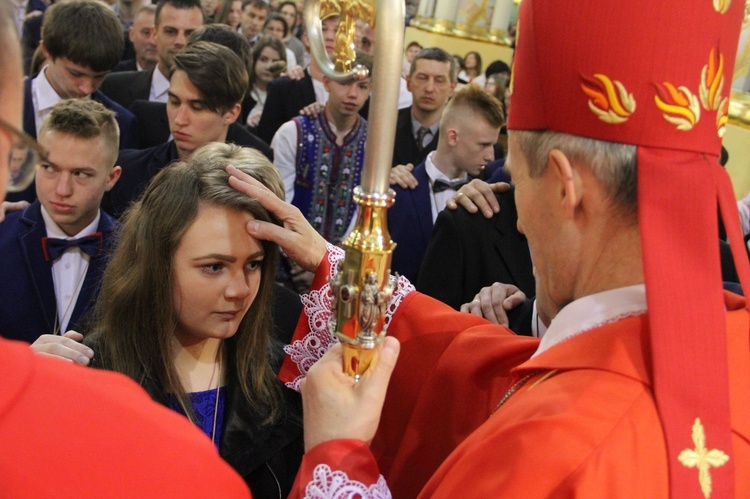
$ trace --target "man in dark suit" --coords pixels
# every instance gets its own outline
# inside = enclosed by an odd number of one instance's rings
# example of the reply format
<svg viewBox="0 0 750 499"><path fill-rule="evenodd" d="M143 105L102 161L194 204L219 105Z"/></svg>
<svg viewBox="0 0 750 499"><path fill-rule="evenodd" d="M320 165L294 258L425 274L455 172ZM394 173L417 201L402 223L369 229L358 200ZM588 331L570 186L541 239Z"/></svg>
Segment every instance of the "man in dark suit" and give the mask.
<svg viewBox="0 0 750 499"><path fill-rule="evenodd" d="M167 92L169 85L169 71L172 64L174 55L186 45L188 36L196 29L203 25L204 19L199 0L161 0L156 7L153 41L158 55L158 64L150 71L136 71L112 73L102 83L102 91L113 100L127 108L137 99L147 100L166 103L167 99Z"/></svg>
<svg viewBox="0 0 750 499"><path fill-rule="evenodd" d="M438 214L445 206L448 199L471 177L491 174L485 170L485 165L494 159L493 147L503 120L502 112L498 101L477 87L470 86L456 93L444 111L440 128L440 140L436 149L413 172L418 184L414 190L395 186L396 200L393 207L388 210L388 224L392 239L397 243L393 256L391 269L416 282L433 226Z"/></svg>
<svg viewBox="0 0 750 499"><path fill-rule="evenodd" d="M37 351L56 354L85 365L93 353L78 342L83 337L76 332L64 333L71 329L80 330L83 318L95 302L112 243L116 221L100 210L101 197L118 181L122 168L115 165L118 149L118 132L114 113L94 100L68 99L60 102L53 108L40 130L39 142L49 153L37 173L36 188L38 199L24 210L10 213L0 227L0 281L10 284L0 288L0 330L4 337L30 342Z"/></svg>
<svg viewBox="0 0 750 499"><path fill-rule="evenodd" d="M435 150L438 142L440 121L443 111L457 84L457 70L455 59L443 49L434 47L421 50L412 63L407 80L407 87L413 97L413 105L398 112L393 160L393 165L417 165L425 159L428 153Z"/></svg>
<svg viewBox="0 0 750 499"><path fill-rule="evenodd" d="M44 37L40 45L48 63L38 74L25 82L23 121L24 131L33 137L55 104L65 99L79 99L92 98L114 112L120 129L120 147L137 147L137 124L133 115L98 91L102 80L118 62L123 50L122 28L114 12L99 3L86 0L75 0L54 5L45 12L43 24ZM37 198L33 186L24 191L7 196L8 201L32 201ZM87 30L70 29L75 26L90 26Z"/></svg>
<svg viewBox="0 0 750 499"><path fill-rule="evenodd" d="M155 43L152 36L155 26L155 6L151 5L145 5L138 10L135 17L132 25L128 30L128 40L132 44L134 52L134 57L121 61L113 70L113 72L134 71L152 71L158 62L158 56Z"/></svg>
<svg viewBox="0 0 750 499"><path fill-rule="evenodd" d="M419 274L417 289L444 302L457 310L463 304L471 301L480 289L495 282L514 284L528 296L533 296L535 284L528 246L525 237L516 229L517 215L512 191L496 194L501 211L490 219L478 212L470 213L461 206L456 210L443 210L436 220Z"/></svg>
<svg viewBox="0 0 750 499"><path fill-rule="evenodd" d="M202 41L191 44L175 55L168 93L167 113L172 140L148 149L122 151L117 162L124 168L120 182L105 196L103 208L112 215L118 218L130 204L139 197L152 177L165 166L179 159L187 158L192 152L208 142L226 142L229 128L237 119L241 110L241 103L248 84L248 76L246 67L237 55L228 48L212 43ZM215 74L224 74L224 78L216 80Z"/></svg>

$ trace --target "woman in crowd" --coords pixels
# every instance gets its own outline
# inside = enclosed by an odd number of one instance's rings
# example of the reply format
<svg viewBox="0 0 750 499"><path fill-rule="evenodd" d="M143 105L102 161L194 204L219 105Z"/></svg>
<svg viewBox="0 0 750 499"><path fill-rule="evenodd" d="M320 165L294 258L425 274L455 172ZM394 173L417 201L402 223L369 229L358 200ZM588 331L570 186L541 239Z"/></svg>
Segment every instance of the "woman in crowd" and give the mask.
<svg viewBox="0 0 750 499"><path fill-rule="evenodd" d="M298 16L297 8L295 3L291 1L285 1L280 4L278 11L285 19L288 25L288 33L283 41L287 48L291 50L294 54L298 64L303 65L305 53L306 50L304 44L299 40L300 30L297 22Z"/></svg>
<svg viewBox="0 0 750 499"><path fill-rule="evenodd" d="M260 181L276 196L284 197L281 179L272 164L257 151L213 142L196 151L188 161L176 163L162 170L153 180L142 198L126 213L120 242L105 274L96 313L96 333L87 340L96 353L95 365L123 373L139 382L155 400L187 416L211 438L223 458L241 474L256 497L285 497L292 485L303 451L300 409L296 395L277 381L274 368L283 353L271 343L271 315L278 246L251 237L244 227L251 220L274 221L267 211L255 200L230 188L225 168L231 164Z"/></svg>
<svg viewBox="0 0 750 499"><path fill-rule="evenodd" d="M223 0L220 8L216 16L216 23L225 24L229 26L235 30L239 29L242 15L242 0Z"/></svg>
<svg viewBox="0 0 750 499"><path fill-rule="evenodd" d="M250 70L250 88L248 100L252 99L252 107L248 115L247 124L251 129L257 126L260 120L267 94L267 89L268 83L278 75L278 71L274 71L274 66L278 66L280 61L286 63L286 53L283 44L275 38L265 35L258 40L253 48L252 55L252 66Z"/></svg>
<svg viewBox="0 0 750 499"><path fill-rule="evenodd" d="M469 84L474 82L474 80L482 74L482 60L480 54L475 51L470 51L465 56L463 60L463 68L458 75L458 79L460 83ZM485 82L481 82L482 87Z"/></svg>
<svg viewBox="0 0 750 499"><path fill-rule="evenodd" d="M282 42L289 35L289 28L286 19L280 14L276 12L270 12L263 27L263 33L271 36ZM296 66L297 62L296 57L292 51L284 45L284 50L286 54L286 59L288 67Z"/></svg>

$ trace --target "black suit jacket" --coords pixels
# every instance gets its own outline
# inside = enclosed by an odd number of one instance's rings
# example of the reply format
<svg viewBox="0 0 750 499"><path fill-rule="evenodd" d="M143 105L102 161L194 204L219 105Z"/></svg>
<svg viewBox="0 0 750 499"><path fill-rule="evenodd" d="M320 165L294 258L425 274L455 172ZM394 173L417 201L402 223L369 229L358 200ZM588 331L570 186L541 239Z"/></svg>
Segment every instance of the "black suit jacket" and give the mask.
<svg viewBox="0 0 750 499"><path fill-rule="evenodd" d="M4 337L33 343L40 335L53 333L56 321L57 305L51 267L51 263L45 260L41 241L47 234L41 211L41 205L37 200L24 210L10 213L0 227L0 253L3 257L0 267L0 282L5 283L0 289L0 333ZM117 226L116 221L102 212L98 228L102 235L103 247L100 255L91 257L88 269L84 279L67 328L81 331L84 317L96 301L101 281L114 240L113 234Z"/></svg>
<svg viewBox="0 0 750 499"><path fill-rule="evenodd" d="M102 208L112 216L119 218L132 202L139 198L152 178L163 168L178 159L177 150L173 140L147 149L133 149L120 151L116 164L122 167L121 177L112 189L106 193L102 202Z"/></svg>
<svg viewBox="0 0 750 499"><path fill-rule="evenodd" d="M131 112L136 116L140 125L140 134L139 138L142 148L152 147L161 144L169 140L170 132L166 104L144 100L136 100L130 107ZM273 162L273 156L272 151L269 145L257 137L245 127L236 122L229 126L226 142L257 149Z"/></svg>
<svg viewBox="0 0 750 499"><path fill-rule="evenodd" d="M461 207L456 210L443 210L438 216L420 269L417 289L457 309L464 303L471 301L481 288L499 282L516 285L528 296L535 296L535 281L533 276L531 259L526 238L516 229L517 214L512 191L496 195L500 206L500 213L489 219L480 213L471 214Z"/></svg>
<svg viewBox="0 0 750 499"><path fill-rule="evenodd" d="M127 71L111 73L105 78L100 88L101 91L110 98L124 107L129 108L134 101L138 99L148 100L149 96L153 72L158 70L158 67L151 71Z"/></svg>
<svg viewBox="0 0 750 499"><path fill-rule="evenodd" d="M134 71L138 71L136 61L134 58L126 59L121 61L114 67L112 71L113 73L118 72Z"/></svg>
<svg viewBox="0 0 750 499"><path fill-rule="evenodd" d="M410 107L399 110L397 122L392 166L410 163L415 166L423 162L428 154L436 149L439 137L439 133L435 134L432 141L420 152L413 134L411 115L411 105Z"/></svg>
<svg viewBox="0 0 750 499"><path fill-rule="evenodd" d="M275 79L268 84L266 101L263 110L256 132L259 138L270 144L276 132L282 124L297 116L302 108L316 101L312 78L307 70L303 79L294 80L284 77Z"/></svg>

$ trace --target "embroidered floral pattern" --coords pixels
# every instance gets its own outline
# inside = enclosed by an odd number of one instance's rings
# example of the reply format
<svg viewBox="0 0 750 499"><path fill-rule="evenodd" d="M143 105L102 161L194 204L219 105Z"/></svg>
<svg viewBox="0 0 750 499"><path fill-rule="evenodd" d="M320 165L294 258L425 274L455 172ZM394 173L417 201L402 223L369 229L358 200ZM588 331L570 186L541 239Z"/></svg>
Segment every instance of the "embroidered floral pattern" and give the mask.
<svg viewBox="0 0 750 499"><path fill-rule="evenodd" d="M716 110L720 108L724 83L724 61L723 54L718 53L712 48L709 56L709 60L707 65L703 67L701 75L701 81L699 89L700 101L706 111Z"/></svg>
<svg viewBox="0 0 750 499"><path fill-rule="evenodd" d="M331 335L328 329L328 324L331 317L331 307L332 295L330 283L326 283L321 288L302 295L303 311L308 320L309 333L302 338L285 347L284 350L297 367L300 373L292 382L285 383L289 387L298 391L301 382L311 367L338 339ZM386 312L385 324L387 328L401 301L416 288L403 276L396 277L389 276L390 281L395 282L394 291ZM328 252L329 278L334 277L338 262L344 258L344 250L330 244L327 246Z"/></svg>
<svg viewBox="0 0 750 499"><path fill-rule="evenodd" d="M695 448L683 450L678 457L678 460L685 466L689 468L697 468L699 472L699 481L703 494L706 499L710 498L712 491L712 481L710 473L710 468L717 468L722 466L728 462L730 458L726 453L718 449L708 449L706 446L706 438L705 431L700 418L696 418L692 430L692 438Z"/></svg>
<svg viewBox="0 0 750 499"><path fill-rule="evenodd" d="M381 474L375 484L368 486L361 482L349 479L348 475L342 471L332 471L327 464L319 464L314 468L312 480L305 487L305 499L348 499L352 498L373 499L390 499L392 495L383 476Z"/></svg>
<svg viewBox="0 0 750 499"><path fill-rule="evenodd" d="M716 11L722 14L726 13L728 10L731 4L731 0L713 0L713 5Z"/></svg>

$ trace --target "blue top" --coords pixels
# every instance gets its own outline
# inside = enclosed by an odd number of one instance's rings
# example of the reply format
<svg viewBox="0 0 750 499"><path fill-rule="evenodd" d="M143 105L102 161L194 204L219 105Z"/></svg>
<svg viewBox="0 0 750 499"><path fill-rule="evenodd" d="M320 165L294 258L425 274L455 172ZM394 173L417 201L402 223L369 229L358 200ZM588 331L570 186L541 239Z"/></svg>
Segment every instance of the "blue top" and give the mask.
<svg viewBox="0 0 750 499"><path fill-rule="evenodd" d="M196 425L211 439L214 422L214 411L216 407L216 389L189 393L192 405ZM218 450L223 431L226 394L226 387L220 387L218 391L219 400L216 421L216 429L214 437L214 444ZM169 396L169 407L173 410L184 415L184 411L174 396Z"/></svg>

